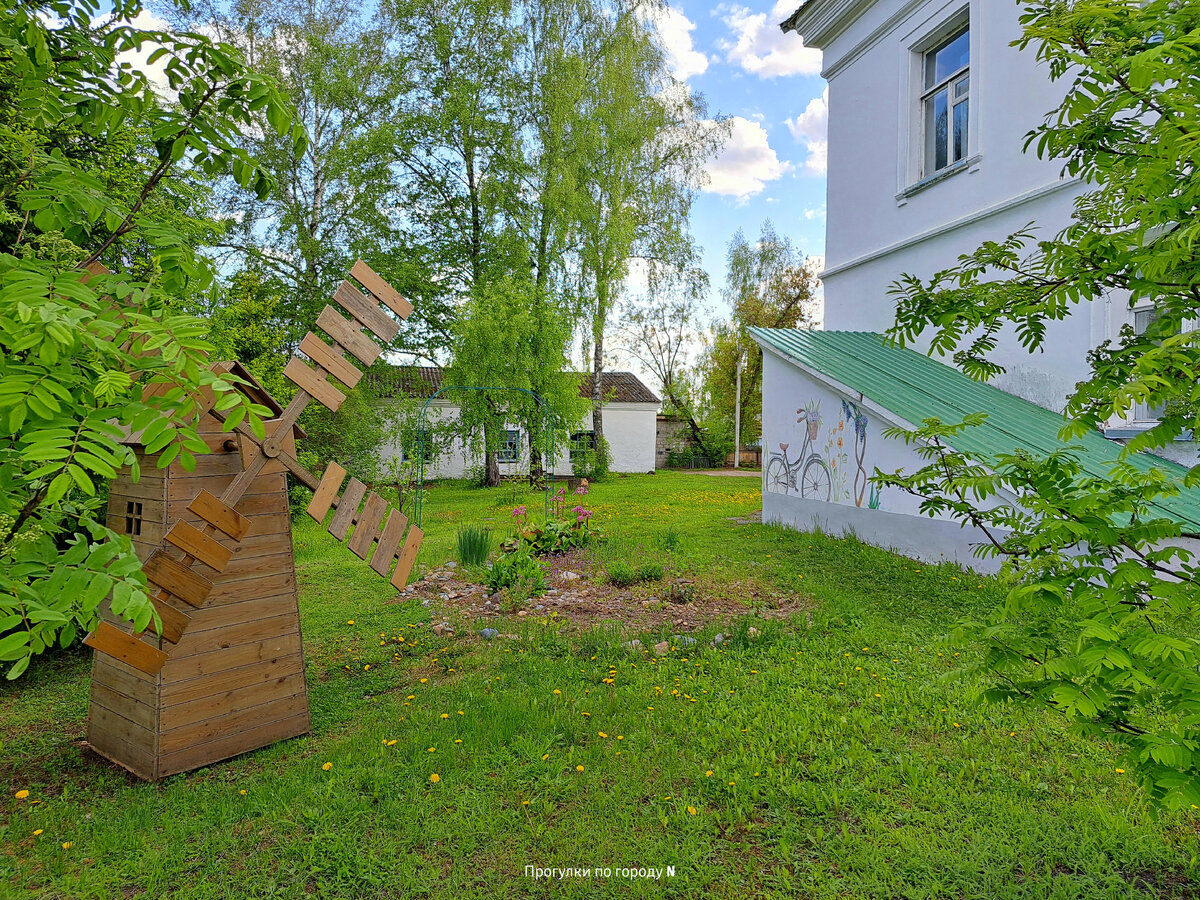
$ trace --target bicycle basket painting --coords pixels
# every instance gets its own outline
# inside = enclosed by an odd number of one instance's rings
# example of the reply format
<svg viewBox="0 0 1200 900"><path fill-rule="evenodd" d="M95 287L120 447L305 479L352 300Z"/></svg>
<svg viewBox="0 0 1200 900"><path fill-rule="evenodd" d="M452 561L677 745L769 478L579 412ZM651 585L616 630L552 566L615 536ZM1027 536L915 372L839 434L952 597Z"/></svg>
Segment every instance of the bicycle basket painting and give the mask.
<svg viewBox="0 0 1200 900"><path fill-rule="evenodd" d="M865 462L868 437L868 419L855 403L843 400L835 422L822 429L824 422L819 400L813 400L796 410L796 428L791 440L777 444L778 450L771 450L765 476L765 489L770 492L795 495L805 499L826 501L880 508L880 496L877 488L870 484Z"/></svg>

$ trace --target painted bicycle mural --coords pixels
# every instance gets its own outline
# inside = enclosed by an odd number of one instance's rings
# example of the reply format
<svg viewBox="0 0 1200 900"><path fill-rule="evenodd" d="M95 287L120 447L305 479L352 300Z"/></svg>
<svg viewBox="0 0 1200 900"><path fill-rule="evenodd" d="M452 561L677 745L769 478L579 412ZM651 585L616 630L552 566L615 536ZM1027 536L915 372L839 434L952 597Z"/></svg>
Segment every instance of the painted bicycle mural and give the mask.
<svg viewBox="0 0 1200 900"><path fill-rule="evenodd" d="M818 401L797 410L797 423L806 425L802 435L803 441L798 454L795 458L789 456L790 443L779 443L780 453L771 452L765 476L768 490L780 493L798 492L802 498L830 501L832 493L832 478L830 467L814 446L820 431L821 418Z"/></svg>
<svg viewBox="0 0 1200 900"><path fill-rule="evenodd" d="M852 504L859 507L882 508L879 489L870 483L866 465L866 455L868 439L868 419L856 403L842 400L841 414L827 430L823 447L820 443L822 419L819 400L812 400L796 411L798 424L804 426L800 434L802 442L799 452L795 457L790 453L794 443L778 443L779 451L770 454L765 476L765 486L768 491L786 494L797 493L802 498ZM848 455L853 449L853 461Z"/></svg>

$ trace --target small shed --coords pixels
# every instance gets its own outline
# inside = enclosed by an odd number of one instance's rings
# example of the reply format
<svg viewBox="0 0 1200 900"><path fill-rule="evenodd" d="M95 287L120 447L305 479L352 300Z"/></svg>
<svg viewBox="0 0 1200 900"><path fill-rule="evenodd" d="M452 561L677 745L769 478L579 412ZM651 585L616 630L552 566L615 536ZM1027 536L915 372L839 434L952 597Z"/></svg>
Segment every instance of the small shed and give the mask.
<svg viewBox="0 0 1200 900"><path fill-rule="evenodd" d="M155 600L163 625L163 638L149 630L139 638L149 655L161 651L164 638L176 638L167 659L153 675L106 653L95 653L87 731L88 744L97 752L149 781L209 764L310 731L285 466L274 458L263 466L236 507L245 529L240 541L216 533L212 552L230 559L220 571L198 562L189 570L163 551L163 541L178 521L201 527L205 524L190 508L203 491L219 495L244 468L245 436L223 430L221 421L210 412L204 415L197 430L212 452L198 457L194 471L186 471L177 460L160 470L155 457L146 454L136 433L125 440L134 450L142 473L135 482L129 470L121 471L110 487L106 524L130 538L152 582L172 581L177 595ZM244 393L279 417L283 410L239 363L220 363L219 369L242 377ZM212 581L211 593L196 596L197 607L183 604L196 574ZM298 426L281 443L293 455ZM115 627L124 625L104 605L103 618Z"/></svg>

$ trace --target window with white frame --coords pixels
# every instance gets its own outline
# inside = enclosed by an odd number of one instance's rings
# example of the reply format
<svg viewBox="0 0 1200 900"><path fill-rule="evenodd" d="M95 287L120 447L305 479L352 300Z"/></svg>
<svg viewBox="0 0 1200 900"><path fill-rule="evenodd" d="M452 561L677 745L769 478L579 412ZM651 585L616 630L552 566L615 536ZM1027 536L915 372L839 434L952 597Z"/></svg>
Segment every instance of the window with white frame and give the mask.
<svg viewBox="0 0 1200 900"><path fill-rule="evenodd" d="M928 178L966 158L968 154L968 134L970 95L970 27L965 23L922 54L923 91L921 97L924 144L922 178Z"/></svg>
<svg viewBox="0 0 1200 900"><path fill-rule="evenodd" d="M514 463L520 460L520 430L504 430L504 438L498 453L498 462L505 463Z"/></svg>
<svg viewBox="0 0 1200 900"><path fill-rule="evenodd" d="M1147 333L1159 316L1158 308L1151 306L1133 310L1133 326L1136 334L1143 335ZM1156 422L1162 417L1165 408L1162 404L1153 406L1139 402L1134 409L1134 421L1141 422Z"/></svg>

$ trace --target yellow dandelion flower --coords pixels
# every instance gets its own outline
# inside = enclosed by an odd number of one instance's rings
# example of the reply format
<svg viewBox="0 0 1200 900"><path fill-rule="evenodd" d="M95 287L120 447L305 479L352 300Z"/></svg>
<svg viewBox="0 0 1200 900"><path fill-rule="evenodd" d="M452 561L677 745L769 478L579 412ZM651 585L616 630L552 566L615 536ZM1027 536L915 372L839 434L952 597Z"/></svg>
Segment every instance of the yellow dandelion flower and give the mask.
<svg viewBox="0 0 1200 900"><path fill-rule="evenodd" d="M355 624L355 620L351 619L352 620L348 620L347 623L349 625L353 625Z"/></svg>
<svg viewBox="0 0 1200 900"><path fill-rule="evenodd" d="M707 770L705 773L706 778L707 777L711 777L715 774L712 770Z"/></svg>
<svg viewBox="0 0 1200 900"><path fill-rule="evenodd" d="M440 782L440 775L437 773L432 773L429 780L434 783Z"/></svg>
<svg viewBox="0 0 1200 900"><path fill-rule="evenodd" d="M608 737L607 733L600 731L598 733L599 737L603 738L607 738Z"/></svg>
<svg viewBox="0 0 1200 900"><path fill-rule="evenodd" d="M244 789L240 789L239 794L243 796L247 795L247 791Z"/></svg>
<svg viewBox="0 0 1200 900"><path fill-rule="evenodd" d="M542 756L542 760L545 761L549 759L549 754L547 753Z"/></svg>
<svg viewBox="0 0 1200 900"><path fill-rule="evenodd" d="M622 735L617 735L617 740L619 741L624 739L624 736Z"/></svg>
<svg viewBox="0 0 1200 900"><path fill-rule="evenodd" d="M29 797L30 793L27 789L18 790L15 794L15 798L19 800L23 800Z"/></svg>
<svg viewBox="0 0 1200 900"><path fill-rule="evenodd" d="M43 834L44 830L39 828L33 831L33 836L39 836Z"/></svg>
<svg viewBox="0 0 1200 900"><path fill-rule="evenodd" d="M561 695L561 690L557 689L556 688L553 692L554 695Z"/></svg>
<svg viewBox="0 0 1200 900"><path fill-rule="evenodd" d="M531 804L529 800L523 800L522 803L523 806L527 806Z"/></svg>
<svg viewBox="0 0 1200 900"><path fill-rule="evenodd" d="M432 753L436 751L436 747L429 747L426 752Z"/></svg>
<svg viewBox="0 0 1200 900"><path fill-rule="evenodd" d="M70 850L73 846L73 842L69 841L62 843L62 850Z"/></svg>
<svg viewBox="0 0 1200 900"><path fill-rule="evenodd" d="M463 716L465 715L464 711L460 710L458 710L457 713L458 715Z"/></svg>
<svg viewBox="0 0 1200 900"><path fill-rule="evenodd" d="M449 714L445 713L441 714L441 719L446 720L444 719L449 719Z"/></svg>
<svg viewBox="0 0 1200 900"><path fill-rule="evenodd" d="M877 698L881 698L882 695L879 693L875 693L874 697L875 696Z"/></svg>
<svg viewBox="0 0 1200 900"><path fill-rule="evenodd" d="M410 694L406 696L406 700L410 700L415 699L415 695Z"/></svg>
<svg viewBox="0 0 1200 900"><path fill-rule="evenodd" d="M370 664L366 664L364 667L364 671L370 670L371 666Z"/></svg>
<svg viewBox="0 0 1200 900"><path fill-rule="evenodd" d="M461 744L463 743L462 739L456 739L455 742L455 744Z"/></svg>
<svg viewBox="0 0 1200 900"><path fill-rule="evenodd" d="M333 766L332 762L326 761L322 766L323 771L330 771Z"/></svg>
<svg viewBox="0 0 1200 900"><path fill-rule="evenodd" d="M576 771L581 772L585 771L585 767L581 764L576 766Z"/></svg>
<svg viewBox="0 0 1200 900"><path fill-rule="evenodd" d="M687 812L691 815L697 815L697 809L693 806L687 806Z"/></svg>
<svg viewBox="0 0 1200 900"><path fill-rule="evenodd" d="M390 746L394 746L397 742L397 739L392 739L387 742L387 746L392 747Z"/></svg>
<svg viewBox="0 0 1200 900"><path fill-rule="evenodd" d="M1122 768L1117 768L1116 771L1119 774L1125 774L1126 770Z"/></svg>
<svg viewBox="0 0 1200 900"><path fill-rule="evenodd" d="M424 677L420 679L420 683L424 684L428 682L428 677Z"/></svg>

